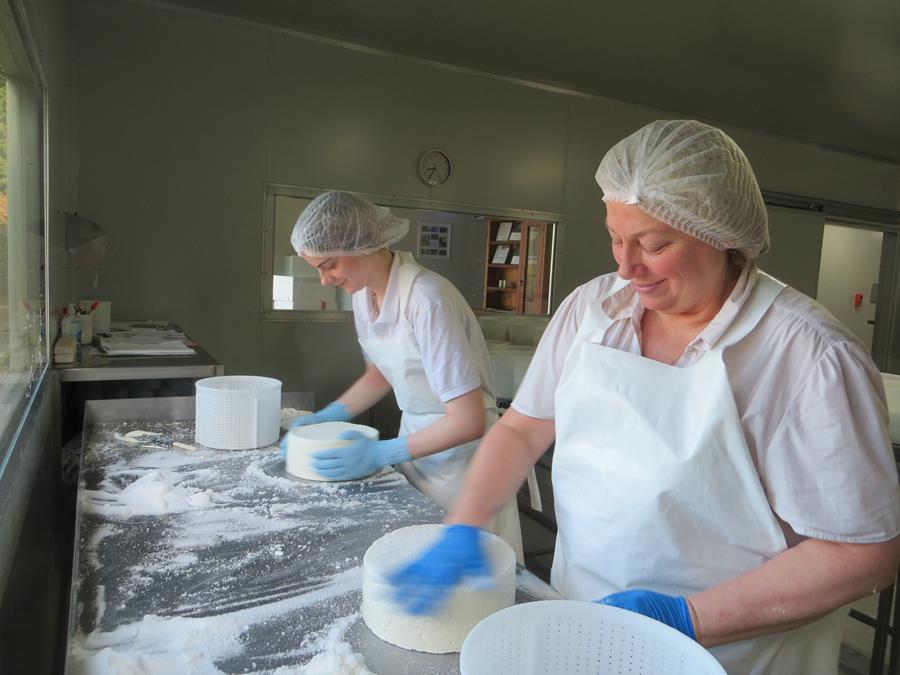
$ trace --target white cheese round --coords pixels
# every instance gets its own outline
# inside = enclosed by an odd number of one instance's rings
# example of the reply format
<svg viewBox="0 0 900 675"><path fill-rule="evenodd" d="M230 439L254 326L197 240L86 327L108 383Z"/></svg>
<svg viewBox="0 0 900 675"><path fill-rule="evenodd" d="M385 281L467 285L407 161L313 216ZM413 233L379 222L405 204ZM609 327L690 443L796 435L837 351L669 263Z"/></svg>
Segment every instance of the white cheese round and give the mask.
<svg viewBox="0 0 900 675"><path fill-rule="evenodd" d="M375 635L392 644L411 650L434 653L458 652L467 634L480 621L494 612L513 605L515 601L515 554L507 543L493 534L485 533L483 539L492 574L493 588L478 589L465 584L456 587L437 614L422 616L411 615L393 601L393 587L385 580L394 572L417 557L434 542L444 525L416 525L396 530L385 535L371 545L364 556L362 615L366 624Z"/></svg>
<svg viewBox="0 0 900 675"><path fill-rule="evenodd" d="M317 424L298 427L290 431L287 436L288 440L285 467L286 472L307 480L326 481L332 480L322 476L315 471L312 464L312 454L317 451L349 445L352 441L341 439L343 433L349 431L356 431L362 433L365 437L375 440L380 436L376 428L344 422L326 422Z"/></svg>

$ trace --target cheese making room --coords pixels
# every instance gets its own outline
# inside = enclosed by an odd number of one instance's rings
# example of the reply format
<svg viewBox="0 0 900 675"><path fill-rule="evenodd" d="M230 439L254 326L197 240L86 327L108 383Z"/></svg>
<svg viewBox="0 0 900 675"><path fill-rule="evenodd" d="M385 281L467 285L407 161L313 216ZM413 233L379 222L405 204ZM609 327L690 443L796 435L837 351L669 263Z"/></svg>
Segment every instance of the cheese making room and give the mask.
<svg viewBox="0 0 900 675"><path fill-rule="evenodd" d="M0 0L0 384L0 673L38 675L272 674L302 675L900 675L900 141L900 4L893 0L854 3L760 2L528 3L315 2L310 0Z"/></svg>

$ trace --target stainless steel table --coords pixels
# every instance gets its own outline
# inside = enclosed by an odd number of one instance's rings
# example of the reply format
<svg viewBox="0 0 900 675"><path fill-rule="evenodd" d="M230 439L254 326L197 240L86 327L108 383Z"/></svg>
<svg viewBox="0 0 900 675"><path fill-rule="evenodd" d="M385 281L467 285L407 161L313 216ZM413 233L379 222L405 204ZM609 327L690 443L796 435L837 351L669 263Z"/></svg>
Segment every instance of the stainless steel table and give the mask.
<svg viewBox="0 0 900 675"><path fill-rule="evenodd" d="M345 483L320 483L287 477L275 447L247 451L173 450L173 440L193 444L193 397L159 399L94 401L87 404L82 471L79 490L67 667L69 673L121 671L133 666L139 672L268 672L301 666L317 655L359 654L372 672L384 675L458 673L458 655L431 655L401 649L375 638L359 617L362 557L370 544L387 531L412 524L439 522L443 511L390 469L363 480ZM517 602L557 597L551 588L525 570L518 571ZM157 433L144 442L157 448L126 444L122 435L135 429ZM305 407L301 401L284 400L285 407Z"/></svg>
<svg viewBox="0 0 900 675"><path fill-rule="evenodd" d="M187 338L187 343L197 352L193 355L175 356L107 356L98 347L84 344L74 364L53 364L61 382L115 381L120 380L194 378L217 376L224 374L224 366L218 362L198 344ZM168 328L181 331L175 322L169 322ZM128 323L140 325L140 320Z"/></svg>

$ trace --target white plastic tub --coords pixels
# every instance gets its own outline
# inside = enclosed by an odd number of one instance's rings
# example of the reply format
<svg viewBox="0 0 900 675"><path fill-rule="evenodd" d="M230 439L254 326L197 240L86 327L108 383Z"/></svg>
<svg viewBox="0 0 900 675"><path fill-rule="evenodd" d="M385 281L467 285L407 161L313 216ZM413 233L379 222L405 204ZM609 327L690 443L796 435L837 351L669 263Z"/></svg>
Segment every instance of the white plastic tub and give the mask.
<svg viewBox="0 0 900 675"><path fill-rule="evenodd" d="M281 381L272 378L255 376L222 376L202 379L196 382L196 414L195 437L198 444L217 449L239 450L263 447L274 443L279 439L280 423Z"/></svg>

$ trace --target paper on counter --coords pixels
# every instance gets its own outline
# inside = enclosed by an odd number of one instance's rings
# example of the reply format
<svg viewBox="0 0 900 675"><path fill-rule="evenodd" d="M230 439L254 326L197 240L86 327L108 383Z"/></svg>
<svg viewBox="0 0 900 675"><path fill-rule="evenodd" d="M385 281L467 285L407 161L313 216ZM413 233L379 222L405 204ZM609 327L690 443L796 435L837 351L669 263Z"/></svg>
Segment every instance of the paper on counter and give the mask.
<svg viewBox="0 0 900 675"><path fill-rule="evenodd" d="M108 355L190 355L196 353L194 349L188 346L180 339L169 339L146 335L139 335L121 336L114 334L111 337L100 337L100 348Z"/></svg>

